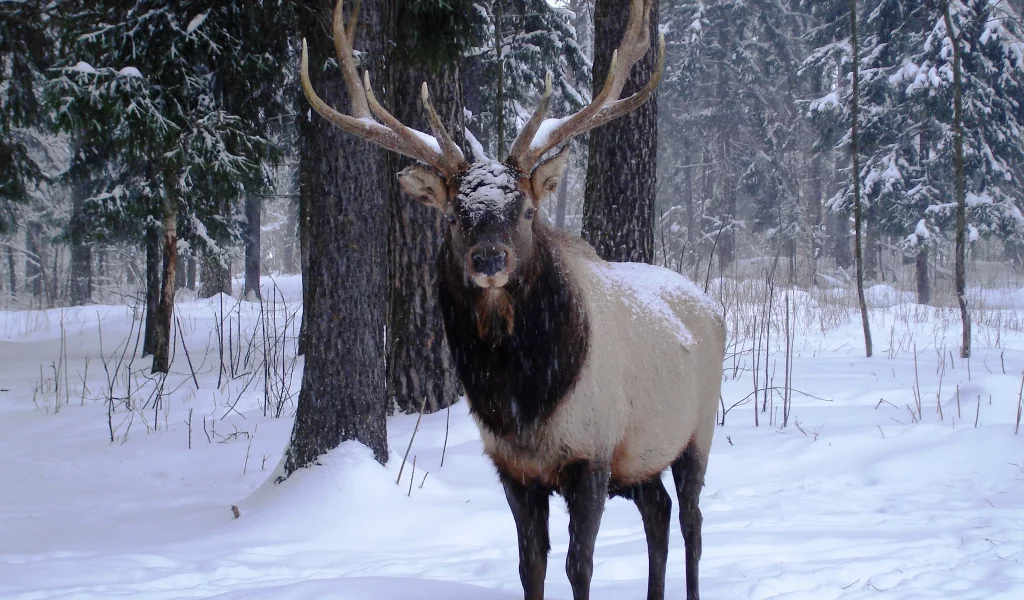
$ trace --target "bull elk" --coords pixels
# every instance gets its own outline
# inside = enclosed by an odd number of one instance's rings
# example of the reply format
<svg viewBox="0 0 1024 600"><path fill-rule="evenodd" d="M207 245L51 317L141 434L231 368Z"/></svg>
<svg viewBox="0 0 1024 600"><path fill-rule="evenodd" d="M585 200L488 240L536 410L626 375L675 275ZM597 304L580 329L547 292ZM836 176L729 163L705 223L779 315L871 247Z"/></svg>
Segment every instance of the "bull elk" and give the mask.
<svg viewBox="0 0 1024 600"><path fill-rule="evenodd" d="M300 76L305 95L318 113L341 129L420 162L397 174L402 188L413 198L440 211L447 223L437 266L440 270L439 299L450 348L486 453L495 465L513 515L519 539L519 570L526 600L543 599L549 542L548 531L549 499L554 491L565 497L570 519L566 570L576 600L589 598L595 542L607 496L631 498L641 513L649 554L648 599L663 599L672 502L661 476L670 467L680 505L679 518L685 544L687 599L699 599L698 579L702 518L698 505L714 428L724 349L724 325L714 305L689 280L667 269L641 264L603 262L587 244L549 226L537 212L543 202L558 186L566 165L570 139L638 108L652 95L663 73L665 45L662 36L654 73L641 91L620 99L629 71L648 51L651 0L633 0L624 38L612 58L607 79L591 104L565 119L544 119L551 91L550 72L539 106L515 140L505 161L497 162L479 154L471 164L440 122L425 83L420 94L434 137L407 128L377 102L365 73L361 83L353 60L352 43L357 15L350 15L348 27L338 0L332 26L338 61L351 98L349 115L334 110L316 95L309 80L307 51L304 40Z"/></svg>

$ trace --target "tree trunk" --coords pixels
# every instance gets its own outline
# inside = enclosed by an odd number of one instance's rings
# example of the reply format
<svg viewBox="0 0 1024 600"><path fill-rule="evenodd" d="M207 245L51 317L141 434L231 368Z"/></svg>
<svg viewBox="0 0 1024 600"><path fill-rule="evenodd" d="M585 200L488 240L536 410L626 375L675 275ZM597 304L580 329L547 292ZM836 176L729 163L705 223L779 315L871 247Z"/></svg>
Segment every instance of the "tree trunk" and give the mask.
<svg viewBox="0 0 1024 600"><path fill-rule="evenodd" d="M387 196L390 213L387 332L387 388L389 401L406 413L415 413L423 407L425 412L435 412L458 401L458 384L447 345L437 295L440 273L435 263L447 225L440 212L412 200L402 191L394 174L416 161L389 152L386 163ZM417 91L426 81L432 102L445 126L457 144L461 145L464 137L463 106L458 65L446 65L433 72L419 60L409 45L403 43L402 26L410 9L410 0L384 0L384 16L390 39L399 41L391 47L389 66L389 104L393 115L405 125L421 131L430 131Z"/></svg>
<svg viewBox="0 0 1024 600"><path fill-rule="evenodd" d="M302 301L303 310L301 318L297 351L298 355L304 355L308 344L308 319L312 300L310 295L309 284L309 254L310 250L309 227L309 218L311 199L314 192L312 188L313 182L312 174L316 168L317 157L313 148L314 140L313 133L308 131L304 134L300 134L299 175L299 183L300 191L299 195L298 220ZM304 126L309 124L303 121Z"/></svg>
<svg viewBox="0 0 1024 600"><path fill-rule="evenodd" d="M253 194L247 194L244 203L245 214L247 223L245 228L244 249L244 289L243 296L248 299L253 293L258 301L261 297L260 287L261 239L261 212L262 204L260 196Z"/></svg>
<svg viewBox="0 0 1024 600"><path fill-rule="evenodd" d="M298 208L298 202L288 201L287 213L284 226L285 231L282 249L282 272L290 274L297 272L295 259L296 253L295 251L298 243L298 234L297 230L298 224L297 214Z"/></svg>
<svg viewBox="0 0 1024 600"><path fill-rule="evenodd" d="M918 304L927 305L930 303L931 293L928 264L929 253L927 244L921 244L918 249L915 261L916 280Z"/></svg>
<svg viewBox="0 0 1024 600"><path fill-rule="evenodd" d="M42 229L41 223L31 221L26 228L26 243L25 278L30 290L33 299L41 307L44 291L44 269L45 259L41 245Z"/></svg>
<svg viewBox="0 0 1024 600"><path fill-rule="evenodd" d="M14 251L12 247L8 246L6 250L9 270L10 292L13 301L17 299L17 286L18 282L17 280L16 263Z"/></svg>
<svg viewBox="0 0 1024 600"><path fill-rule="evenodd" d="M145 236L146 250L146 300L145 327L143 347L143 356L154 354L157 342L158 315L160 296L161 245L159 232L151 227L146 230Z"/></svg>
<svg viewBox="0 0 1024 600"><path fill-rule="evenodd" d="M851 135L852 170L854 202L855 236L855 254L858 300L861 312L866 354L867 358L872 356L872 345L869 320L864 291L864 264L862 252L862 211L860 193L860 166L858 133L859 91L859 57L857 31L857 0L850 0L852 72Z"/></svg>
<svg viewBox="0 0 1024 600"><path fill-rule="evenodd" d="M208 254L202 258L201 271L201 285L198 295L202 298L209 298L221 293L228 295L232 295L231 269L224 258Z"/></svg>
<svg viewBox="0 0 1024 600"><path fill-rule="evenodd" d="M186 268L183 267L187 261L187 256L179 254L178 261L178 267L175 272L175 290L181 290L187 288L187 275Z"/></svg>
<svg viewBox="0 0 1024 600"><path fill-rule="evenodd" d="M91 302L93 282L92 256L93 247L92 243L86 240L82 212L85 200L88 195L88 187L80 180L74 182L71 186L72 200L72 215L69 227L70 256L69 275L69 292L71 305L76 306L86 305Z"/></svg>
<svg viewBox="0 0 1024 600"><path fill-rule="evenodd" d="M163 204L163 259L160 294L158 303L153 353L152 373L168 373L170 361L171 327L173 316L177 259L177 245L176 224L177 214L175 197L171 196L164 199Z"/></svg>
<svg viewBox="0 0 1024 600"><path fill-rule="evenodd" d="M384 158L381 150L337 129L314 113L308 121L304 116L300 125L302 164L316 218L309 220L309 303L305 306L307 326L306 360L292 434L285 460L285 476L316 462L317 458L349 439L369 446L379 463L387 460L384 320L386 308L387 246L387 221L384 210ZM310 65L322 65L335 54L333 44L321 24L330 20L333 1L317 1L315 10L301 11L301 31L309 43ZM365 60L381 54L381 1L367 0L362 4L360 34L356 41ZM314 83L325 101L336 108L350 105L337 70L314 70Z"/></svg>
<svg viewBox="0 0 1024 600"><path fill-rule="evenodd" d="M654 210L656 195L657 124L657 93L642 107L591 132L590 136L582 237L590 243L601 257L607 260L652 263L654 259ZM594 9L594 55L592 73L592 86L595 97L604 83L613 52L621 41L630 8L630 0L597 0ZM657 52L658 26L658 2L654 1L651 11L650 35L652 41L650 51L633 68L622 93L625 97L639 90L650 78Z"/></svg>
<svg viewBox="0 0 1024 600"><path fill-rule="evenodd" d="M962 335L961 358L969 358L971 353L971 320L966 297L966 216L963 138L963 110L960 35L954 31L950 13L948 0L943 0L942 4L944 20L953 51L954 101L954 147L955 191L957 207L956 216L955 285L962 322Z"/></svg>
<svg viewBox="0 0 1024 600"><path fill-rule="evenodd" d="M197 263L196 257L190 254L186 259L187 263L186 284L186 288L194 292L196 291Z"/></svg>
<svg viewBox="0 0 1024 600"><path fill-rule="evenodd" d="M862 210L861 223L861 228L863 233L864 269L864 276L865 280L874 282L881 280L880 275L880 244L878 228L873 221L865 219Z"/></svg>

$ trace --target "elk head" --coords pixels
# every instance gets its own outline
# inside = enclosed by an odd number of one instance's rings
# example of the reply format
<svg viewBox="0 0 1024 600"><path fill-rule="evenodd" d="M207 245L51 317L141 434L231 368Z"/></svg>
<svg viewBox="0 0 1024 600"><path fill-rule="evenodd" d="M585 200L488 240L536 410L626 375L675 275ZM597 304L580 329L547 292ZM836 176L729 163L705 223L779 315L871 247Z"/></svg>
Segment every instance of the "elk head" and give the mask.
<svg viewBox="0 0 1024 600"><path fill-rule="evenodd" d="M366 72L360 83L352 56L352 45L359 8L357 1L346 28L343 15L343 0L338 0L334 11L333 32L338 62L351 98L350 115L337 112L317 96L309 80L307 47L303 39L300 79L306 97L317 112L338 127L392 151L416 159L420 164L405 169L397 175L403 190L413 198L442 212L450 228L449 243L467 284L486 289L501 288L518 277L522 265L528 263L533 252L538 210L545 198L558 188L568 157L570 139L638 108L652 95L663 73L665 50L664 36L659 39L659 54L651 78L641 90L625 98L619 98L632 66L649 51L648 25L652 0L633 0L623 40L613 54L607 78L601 90L589 105L567 118L545 119L552 83L550 71L538 108L514 141L508 157L501 163L479 153L470 164L444 127L431 103L425 82L420 93L433 137L404 126L376 101ZM564 144L557 153L541 162L546 153Z"/></svg>

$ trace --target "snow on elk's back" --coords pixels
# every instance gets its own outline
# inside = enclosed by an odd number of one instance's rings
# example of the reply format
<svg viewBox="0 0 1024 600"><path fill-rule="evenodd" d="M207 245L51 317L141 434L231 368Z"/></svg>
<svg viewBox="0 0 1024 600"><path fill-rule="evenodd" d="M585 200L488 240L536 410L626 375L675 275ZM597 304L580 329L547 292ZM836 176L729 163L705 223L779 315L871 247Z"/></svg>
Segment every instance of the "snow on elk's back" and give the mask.
<svg viewBox="0 0 1024 600"><path fill-rule="evenodd" d="M516 177L513 171L501 163L496 161L474 163L460 181L457 203L469 218L473 226L477 226L485 215L499 216L505 214L509 206L517 197Z"/></svg>
<svg viewBox="0 0 1024 600"><path fill-rule="evenodd" d="M673 304L682 302L693 305L711 316L719 316L721 311L716 302L688 279L679 274L665 268L639 263L596 263L590 263L592 272L604 282L609 290L614 290L620 293L625 302L633 308L635 318L650 312L674 326L676 334L681 344L689 347L694 341L684 322L673 308Z"/></svg>

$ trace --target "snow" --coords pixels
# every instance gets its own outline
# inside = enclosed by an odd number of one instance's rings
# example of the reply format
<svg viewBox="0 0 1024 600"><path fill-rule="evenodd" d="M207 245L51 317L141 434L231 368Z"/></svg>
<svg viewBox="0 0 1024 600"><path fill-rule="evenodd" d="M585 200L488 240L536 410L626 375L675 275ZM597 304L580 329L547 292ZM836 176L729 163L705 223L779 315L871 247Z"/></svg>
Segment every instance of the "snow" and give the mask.
<svg viewBox="0 0 1024 600"><path fill-rule="evenodd" d="M190 35L200 27L204 22L208 16L210 11L208 11L199 14L192 18L186 28L186 35Z"/></svg>
<svg viewBox="0 0 1024 600"><path fill-rule="evenodd" d="M634 308L637 315L643 314L649 311L655 311L662 322L671 323L681 344L688 347L693 343L693 339L685 324L677 315L671 306L680 302L695 305L709 315L721 315L721 307L712 299L688 279L673 271L660 267L639 263L610 263L595 262L588 263L594 273L606 283L608 289L616 290Z"/></svg>
<svg viewBox="0 0 1024 600"><path fill-rule="evenodd" d="M486 216L489 215L504 218L508 206L519 197L516 185L516 176L510 169L498 161L489 160L474 162L460 181L458 199L460 207L469 217L474 227Z"/></svg>
<svg viewBox="0 0 1024 600"><path fill-rule="evenodd" d="M129 77L142 77L141 73L136 67L130 66L126 66L119 70L118 73L119 75Z"/></svg>
<svg viewBox="0 0 1024 600"><path fill-rule="evenodd" d="M290 433L292 403L280 419L263 416L261 383L226 377L219 388L215 324L221 307L246 336L259 323L260 305L222 296L177 304L181 330L164 401L153 420L153 410L113 413L118 439L109 441L100 335L107 360L141 315L127 306L94 306L61 310L0 312L0 532L0 597L24 599L124 597L251 599L296 598L510 600L520 597L515 528L494 470L482 455L478 434L463 401L444 412L423 417L399 486L395 482L417 418L400 414L388 419L390 462L382 468L358 445L347 443L281 485L272 483ZM716 434L701 504L704 516L702 588L704 597L761 600L904 598L1015 600L1024 596L1024 460L1014 426L1024 360L1024 290L972 291L978 305L1001 306L976 314L974 358L957 358L957 308L916 307L900 290L880 285L868 290L877 355L863 358L858 312L825 296L791 291L795 311L794 390L794 407L789 427L768 424L770 409L755 428L749 399L729 411ZM593 599L643 598L647 573L646 543L634 505L614 498L607 506L597 543ZM750 394L749 338L733 325L722 397L726 409ZM568 534L564 504L552 501L548 599L572 598L564 570ZM62 328L66 335L70 403L59 407L33 390L58 360ZM685 588L682 538L673 517L666 597L682 598ZM297 310L302 287L297 276L263 280L282 301L274 310ZM772 359L780 366L774 385L781 385L781 336L773 331ZM733 305L730 315L759 311L760 305ZM181 339L197 371L198 389L192 382ZM913 395L917 379L922 400L919 418ZM132 371L145 372L149 361L137 357Z"/></svg>
<svg viewBox="0 0 1024 600"><path fill-rule="evenodd" d="M93 74L97 73L96 69L91 65L84 61L78 61L70 70L82 73Z"/></svg>
<svg viewBox="0 0 1024 600"><path fill-rule="evenodd" d="M531 150L536 150L546 146L552 133L572 116L558 118L548 118L542 121L530 145Z"/></svg>

